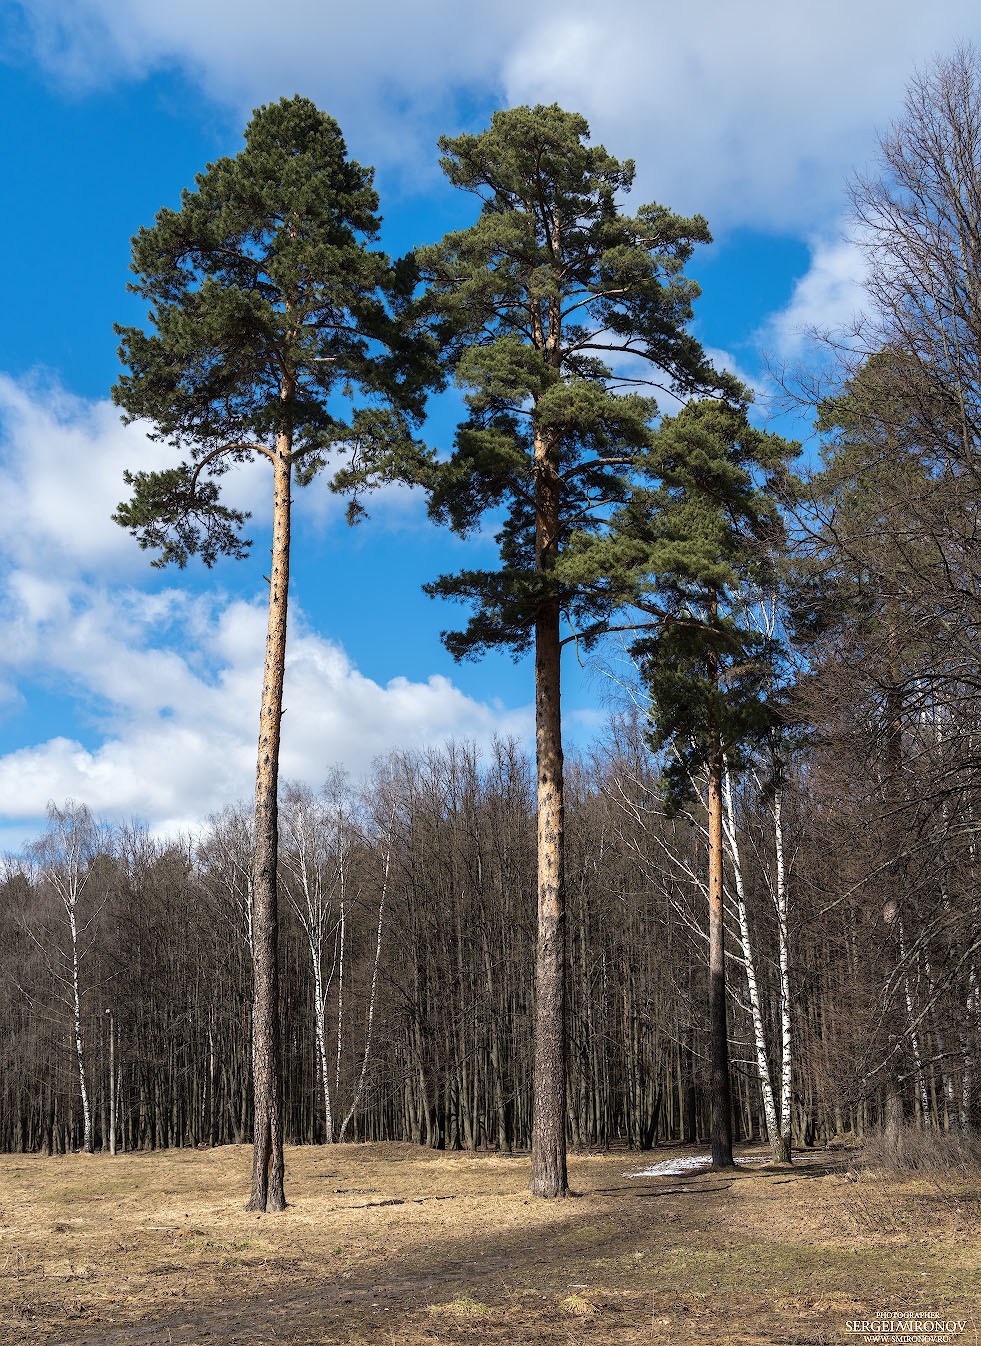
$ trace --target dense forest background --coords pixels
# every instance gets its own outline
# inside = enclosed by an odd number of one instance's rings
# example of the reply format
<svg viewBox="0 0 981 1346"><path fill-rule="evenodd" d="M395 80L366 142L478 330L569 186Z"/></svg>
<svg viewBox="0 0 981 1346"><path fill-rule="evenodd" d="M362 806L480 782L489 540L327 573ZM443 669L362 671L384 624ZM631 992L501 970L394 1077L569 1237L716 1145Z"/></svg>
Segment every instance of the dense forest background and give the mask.
<svg viewBox="0 0 981 1346"><path fill-rule="evenodd" d="M500 743L485 760L469 745L382 761L364 793L336 778L325 792L285 791L281 879L285 902L282 1009L288 1136L291 1140L404 1139L434 1146L527 1147L530 1133L534 901L534 777L515 743ZM727 782L727 905L731 1047L738 1136L767 1136L767 1088L779 1111L783 1062L793 1067L790 1120L795 1145L819 1143L878 1125L896 1081L909 1118L942 1128L976 1122L978 1048L976 790L970 784L975 733L917 710L899 817L888 795L876 687L868 687L865 715L786 767L778 780L765 760ZM156 841L138 828L100 829L81 807L58 812L26 864L9 862L3 885L0 1142L6 1150L82 1148L88 1108L94 1146L154 1147L246 1141L250 1126L249 815L239 808L214 819L201 840ZM573 765L568 826L569 1135L574 1144L648 1146L707 1134L705 845L699 808L672 820L663 810L659 768L634 717L626 717L598 752ZM899 891L895 920L882 917Z"/></svg>

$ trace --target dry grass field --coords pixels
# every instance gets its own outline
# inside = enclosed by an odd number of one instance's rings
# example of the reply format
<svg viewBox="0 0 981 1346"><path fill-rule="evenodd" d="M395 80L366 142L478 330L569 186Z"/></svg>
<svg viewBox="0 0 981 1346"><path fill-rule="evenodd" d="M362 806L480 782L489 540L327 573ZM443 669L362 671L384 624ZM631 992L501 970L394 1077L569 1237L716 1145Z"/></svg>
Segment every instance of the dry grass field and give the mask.
<svg viewBox="0 0 981 1346"><path fill-rule="evenodd" d="M288 1211L276 1217L244 1212L251 1151L242 1147L119 1156L0 1156L0 1326L4 1346L125 1346L203 1346L203 1342L255 1346L435 1346L439 1343L579 1346L798 1343L844 1342L847 1320L913 1305L968 1321L960 1340L975 1346L981 1296L981 1177L898 1179L873 1170L852 1168L845 1156L815 1156L789 1169L753 1164L728 1175L627 1176L669 1153L574 1156L570 1170L577 1199L545 1203L527 1196L528 1158L434 1153L400 1145L292 1149L288 1155Z"/></svg>

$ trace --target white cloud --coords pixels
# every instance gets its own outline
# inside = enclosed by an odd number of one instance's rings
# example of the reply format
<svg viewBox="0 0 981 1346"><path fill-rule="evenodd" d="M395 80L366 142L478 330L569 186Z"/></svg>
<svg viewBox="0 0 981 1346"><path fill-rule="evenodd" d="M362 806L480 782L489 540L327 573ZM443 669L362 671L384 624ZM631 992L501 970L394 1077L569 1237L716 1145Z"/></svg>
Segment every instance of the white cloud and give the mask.
<svg viewBox="0 0 981 1346"><path fill-rule="evenodd" d="M70 394L53 381L37 378L20 383L0 373L0 531L3 560L25 568L35 575L139 573L146 570L148 559L125 530L111 521L112 513L128 492L122 476L125 469L153 469L175 462L175 450L151 441L140 424L124 426L118 409L108 401L87 402ZM260 523L267 515L269 493L260 464L247 465L228 476L226 494L229 503L254 513Z"/></svg>
<svg viewBox="0 0 981 1346"><path fill-rule="evenodd" d="M208 94L243 113L256 105L298 92L314 98L339 119L355 154L372 161L405 166L406 159L438 176L433 145L461 91L493 85L497 74L497 52L525 13L519 0L494 0L478 23L474 8L445 0L419 0L410 6L391 0L375 0L363 7L326 3L322 0L280 0L274 13L256 0L175 0L163 5L154 0L86 0L66 6L59 0L23 0L22 9L40 59L55 76L77 90L100 85L117 76L140 77L158 68L178 66Z"/></svg>
<svg viewBox="0 0 981 1346"><path fill-rule="evenodd" d="M705 354L717 370L726 371L734 376L748 388L752 391L758 402L764 401L768 395L769 390L757 377L747 372L733 355L725 349L705 346Z"/></svg>
<svg viewBox="0 0 981 1346"><path fill-rule="evenodd" d="M123 478L124 470L155 469L178 462L180 451L151 440L143 424L123 425L119 410L109 400L87 401L68 392L53 379L39 376L20 382L0 372L0 558L0 563L24 568L17 583L33 585L31 602L55 602L54 591L42 592L40 576L55 577L60 585L65 577L92 576L134 577L146 573L151 555L141 550L127 531L112 522L112 513L129 492ZM271 515L271 475L264 459L236 465L221 481L223 500L250 515L244 531L248 537L268 523ZM373 518L390 530L417 528L426 509L421 491L391 482L366 495L365 503ZM330 492L322 476L297 492L302 523L322 532L343 518L346 500ZM26 588L20 597L26 603L29 597Z"/></svg>
<svg viewBox="0 0 981 1346"><path fill-rule="evenodd" d="M836 237L815 237L810 240L811 257L808 269L796 282L787 306L769 319L761 333L761 340L780 360L797 359L810 345L815 333L845 334L867 310L867 297L863 287L866 274L866 257L855 238L840 234Z"/></svg>
<svg viewBox="0 0 981 1346"><path fill-rule="evenodd" d="M32 0L24 9L42 56L51 67L78 85L97 83L114 69L137 76L164 64L183 63L229 99L249 98L266 88L282 93L284 84L318 84L323 90L339 82L347 95L388 83L391 98L422 88L434 96L440 89L486 74L494 49L522 15L518 0L495 0L494 4L467 9L447 0L421 0L410 8L390 0L375 0L363 9L305 0L280 0L275 15L255 0L174 0L163 6L152 0L85 0L67 7L52 0Z"/></svg>
<svg viewBox="0 0 981 1346"><path fill-rule="evenodd" d="M840 204L842 181L873 150L873 130L899 111L904 86L913 68L959 41L981 36L981 17L973 0L941 0L928 7L915 0L827 0L822 4L789 4L776 0L705 0L696 13L664 0L615 0L600 11L591 0L544 0L533 10L515 0L422 0L410 6L385 0L348 8L318 0L282 0L274 15L256 0L127 0L21 1L40 59L62 79L85 86L177 64L208 92L242 112L256 103L299 90L317 99L339 118L358 154L418 172L422 162L435 174L433 140L476 101L558 102L585 113L614 154L638 158L640 192L686 211L702 210L718 226L749 224L766 228L812 229L825 223Z"/></svg>
<svg viewBox="0 0 981 1346"><path fill-rule="evenodd" d="M955 43L981 33L981 20L973 0L945 0L928 8L912 0L827 0L822 4L788 4L773 0L707 0L696 11L662 2L640 5L624 0L601 11L583 1L547 8L504 56L504 83L510 101L554 100L586 113L594 135L616 153L638 159L638 191L687 212L700 210L718 227L739 224L769 229L812 229L840 207L843 182L874 150L874 127L882 127L900 111L904 87L913 69Z"/></svg>
<svg viewBox="0 0 981 1346"><path fill-rule="evenodd" d="M112 406L73 399L56 388L19 384L0 375L0 695L18 711L24 704L19 688L40 687L67 698L57 732L0 757L0 816L7 839L42 817L48 800L78 799L108 818L144 817L160 830L190 827L213 810L252 793L265 632L264 608L218 591L196 592L192 586L140 589L148 559L109 516L121 493L122 466L167 461L167 451L149 442L137 427L123 428ZM282 761L283 774L318 785L333 762L341 762L355 775L366 771L374 757L394 747L422 747L455 735L486 742L496 733L528 734L529 713L475 701L444 677L379 683L363 675L342 648L306 626L295 599L288 658ZM381 503L395 527L405 526L407 502L394 490ZM264 506L266 485L248 477L239 488L239 502Z"/></svg>
<svg viewBox="0 0 981 1346"><path fill-rule="evenodd" d="M253 782L266 615L259 604L172 591L147 597L134 590L97 590L78 585L69 602L45 613L20 611L0 629L1 646L9 650L12 623L34 636L17 646L20 670L65 685L79 701L92 705L101 741L92 748L62 734L0 757L0 814L8 819L40 817L49 799L77 798L105 817L143 816L162 829L186 827L228 802L249 796ZM302 614L290 626L281 769L286 776L319 784L331 763L340 762L356 776L367 771L373 758L395 747L422 747L455 735L487 743L495 733L528 734L529 712L476 702L443 676L415 682L398 676L383 685L363 675L339 646L303 626ZM161 643L167 633L181 641L180 650ZM19 576L14 592L30 589Z"/></svg>

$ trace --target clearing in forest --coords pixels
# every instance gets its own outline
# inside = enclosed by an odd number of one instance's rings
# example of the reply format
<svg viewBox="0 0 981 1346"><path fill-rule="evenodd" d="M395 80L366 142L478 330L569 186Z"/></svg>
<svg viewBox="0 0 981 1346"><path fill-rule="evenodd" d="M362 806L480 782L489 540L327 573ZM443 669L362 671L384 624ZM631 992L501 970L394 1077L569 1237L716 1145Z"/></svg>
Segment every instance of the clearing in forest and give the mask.
<svg viewBox="0 0 981 1346"><path fill-rule="evenodd" d="M981 1265L981 1176L903 1179L852 1166L848 1155L809 1155L789 1168L753 1163L725 1175L689 1167L679 1173L627 1176L685 1153L573 1155L569 1175L578 1199L546 1202L529 1197L527 1156L446 1154L395 1144L295 1148L288 1153L292 1206L277 1217L244 1211L251 1151L245 1147L108 1156L0 1156L0 1326L6 1346L127 1346L199 1346L206 1342L246 1346L433 1346L437 1343L554 1343L558 1346L648 1343L808 1344L857 1340L848 1323L913 1307L966 1323L954 1341L975 1344Z"/></svg>

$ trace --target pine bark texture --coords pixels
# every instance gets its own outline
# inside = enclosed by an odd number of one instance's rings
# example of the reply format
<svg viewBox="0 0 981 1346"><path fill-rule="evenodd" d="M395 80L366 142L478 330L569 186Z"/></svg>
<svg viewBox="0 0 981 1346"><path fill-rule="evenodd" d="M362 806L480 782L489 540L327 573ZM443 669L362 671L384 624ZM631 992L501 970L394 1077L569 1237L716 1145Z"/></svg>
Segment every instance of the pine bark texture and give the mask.
<svg viewBox="0 0 981 1346"><path fill-rule="evenodd" d="M557 604L550 604L538 621L536 647L536 747L538 794L538 904L536 970L536 1016L531 1191L539 1197L556 1197L568 1194L565 1131L566 1064L565 1059L565 916L563 882L563 768L559 700L560 690L559 637Z"/></svg>
<svg viewBox="0 0 981 1346"><path fill-rule="evenodd" d="M279 1020L278 892L277 887L278 839L278 777L285 664L290 550L291 469L289 436L278 436L275 463L272 563L269 579L269 609L261 706L255 801L255 849L253 879L253 950L254 954L253 1033L254 1118L252 1190L247 1210L276 1212L285 1208L281 1050Z"/></svg>
<svg viewBox="0 0 981 1346"><path fill-rule="evenodd" d="M565 948L564 839L564 794L560 688L560 611L557 597L543 601L536 622L536 752L538 816L537 839L537 889L536 1014L531 1192L538 1197L553 1198L568 1195L565 1122L566 1104ZM555 446L539 433L535 440L536 499L536 567L545 574L552 567L557 547L559 519L559 485Z"/></svg>

